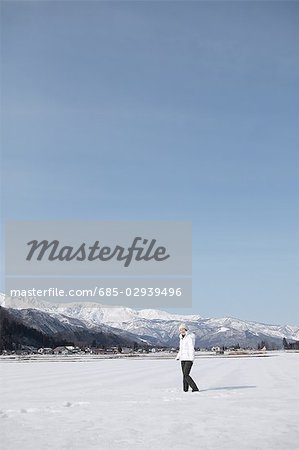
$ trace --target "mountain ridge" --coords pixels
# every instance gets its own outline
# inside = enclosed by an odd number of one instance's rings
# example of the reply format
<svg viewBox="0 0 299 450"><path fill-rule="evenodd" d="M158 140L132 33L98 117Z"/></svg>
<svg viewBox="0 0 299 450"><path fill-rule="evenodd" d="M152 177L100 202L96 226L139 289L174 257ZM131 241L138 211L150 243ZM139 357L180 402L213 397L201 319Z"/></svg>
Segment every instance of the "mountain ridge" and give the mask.
<svg viewBox="0 0 299 450"><path fill-rule="evenodd" d="M131 308L120 306L110 306L91 302L85 303L76 302L70 303L52 303L34 298L13 298L2 295L0 299L0 305L20 310L29 309L41 310L47 313L50 317L54 316L60 320L69 320L67 318L77 319L82 326L90 330L105 326L112 329L115 334L129 333L130 339L134 336L150 345L178 346L178 326L180 322L185 322L196 335L196 346L209 347L216 345L223 345L230 346L238 344L244 346L257 347L261 340L268 341L274 346L282 346L282 341L284 337L289 340L299 340L299 327L288 325L273 325L227 317L223 318L204 318L199 315L187 315L175 314L153 309L135 310ZM29 320L28 325L32 325Z"/></svg>

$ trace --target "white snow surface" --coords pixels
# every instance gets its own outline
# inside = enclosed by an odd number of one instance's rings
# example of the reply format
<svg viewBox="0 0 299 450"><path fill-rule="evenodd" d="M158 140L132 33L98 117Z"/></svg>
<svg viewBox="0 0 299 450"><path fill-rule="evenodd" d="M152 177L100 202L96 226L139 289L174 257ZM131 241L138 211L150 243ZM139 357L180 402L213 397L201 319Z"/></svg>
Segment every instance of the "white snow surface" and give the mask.
<svg viewBox="0 0 299 450"><path fill-rule="evenodd" d="M200 388L200 392L183 392L180 364L172 355L169 359L147 357L133 358L101 359L86 357L71 358L50 356L46 358L11 360L8 356L0 358L0 402L1 445L4 450L61 449L149 449L258 450L298 450L298 419L299 393L298 386L299 364L299 353L276 352L266 357L245 357L239 358L198 356L190 372Z"/></svg>

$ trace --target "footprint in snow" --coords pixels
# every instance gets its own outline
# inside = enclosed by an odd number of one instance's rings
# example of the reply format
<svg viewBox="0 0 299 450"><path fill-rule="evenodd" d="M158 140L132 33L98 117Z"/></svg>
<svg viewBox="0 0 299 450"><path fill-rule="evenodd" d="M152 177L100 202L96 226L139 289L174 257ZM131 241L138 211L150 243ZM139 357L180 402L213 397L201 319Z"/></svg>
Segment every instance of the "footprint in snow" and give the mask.
<svg viewBox="0 0 299 450"><path fill-rule="evenodd" d="M66 407L71 407L85 405L89 404L91 402L80 401L72 403L73 402L66 401L68 402L65 402L63 406Z"/></svg>

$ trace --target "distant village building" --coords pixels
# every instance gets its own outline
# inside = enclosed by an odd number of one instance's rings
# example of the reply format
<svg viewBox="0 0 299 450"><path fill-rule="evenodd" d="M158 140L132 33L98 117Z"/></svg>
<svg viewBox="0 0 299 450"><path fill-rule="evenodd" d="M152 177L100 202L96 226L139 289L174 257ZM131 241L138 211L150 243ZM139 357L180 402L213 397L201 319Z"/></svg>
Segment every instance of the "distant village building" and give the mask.
<svg viewBox="0 0 299 450"><path fill-rule="evenodd" d="M66 346L59 346L55 348L54 347L53 353L56 354L67 354L71 353L71 349L70 351Z"/></svg>
<svg viewBox="0 0 299 450"><path fill-rule="evenodd" d="M93 354L104 354L104 352L105 350L101 348L92 347L90 350L90 353Z"/></svg>
<svg viewBox="0 0 299 450"><path fill-rule="evenodd" d="M128 347L122 347L122 352L120 353L125 354L133 353L132 352L132 348Z"/></svg>
<svg viewBox="0 0 299 450"><path fill-rule="evenodd" d="M91 348L91 354L114 354L118 353L118 351L116 347L112 347L114 348L104 348L106 349L100 348Z"/></svg>
<svg viewBox="0 0 299 450"><path fill-rule="evenodd" d="M215 346L213 347L212 347L211 351L217 353L215 354L220 353L221 349L219 346Z"/></svg>
<svg viewBox="0 0 299 450"><path fill-rule="evenodd" d="M50 348L44 347L46 348L40 348L36 351L40 354L53 354L53 350L54 349Z"/></svg>
<svg viewBox="0 0 299 450"><path fill-rule="evenodd" d="M288 347L289 350L299 350L299 341L294 341L296 342L289 342Z"/></svg>
<svg viewBox="0 0 299 450"><path fill-rule="evenodd" d="M77 350L77 348L73 346L65 346L66 349L70 352L78 351Z"/></svg>

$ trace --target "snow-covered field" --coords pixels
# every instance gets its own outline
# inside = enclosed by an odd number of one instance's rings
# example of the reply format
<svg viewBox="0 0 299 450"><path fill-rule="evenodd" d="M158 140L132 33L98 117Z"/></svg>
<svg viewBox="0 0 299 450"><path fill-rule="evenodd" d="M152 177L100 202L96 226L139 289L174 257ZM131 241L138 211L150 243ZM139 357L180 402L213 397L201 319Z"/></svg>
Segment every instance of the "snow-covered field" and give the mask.
<svg viewBox="0 0 299 450"><path fill-rule="evenodd" d="M207 358L197 357L194 363L191 374L201 389L200 393L182 392L182 382L179 362L172 359L159 359L141 358L69 360L63 358L31 361L12 361L2 357L0 361L0 436L1 448L6 450L73 449L87 450L92 449L167 449L288 450L299 449L298 421L299 399L299 353L288 353L280 352L267 357L229 358L213 357Z"/></svg>

